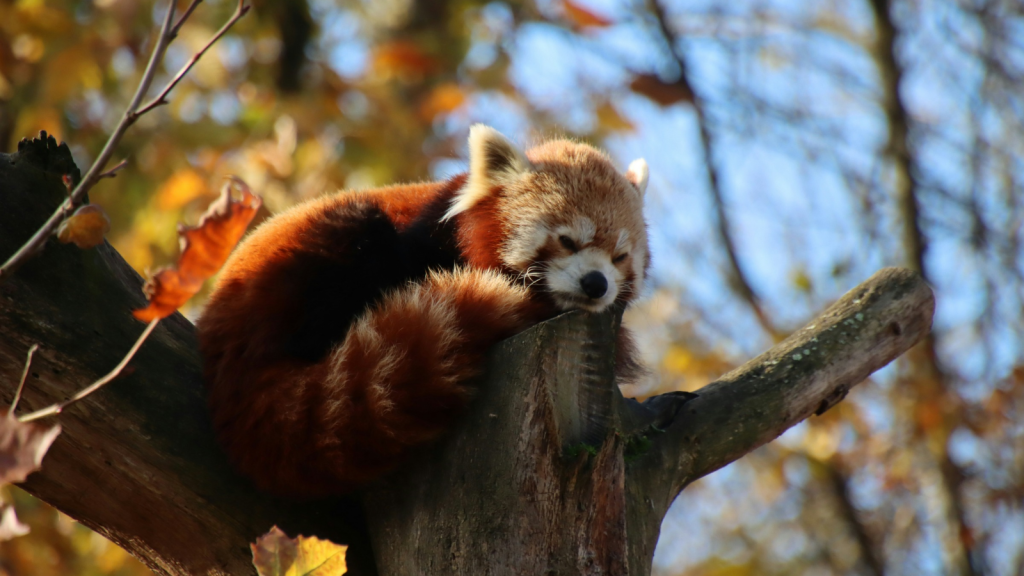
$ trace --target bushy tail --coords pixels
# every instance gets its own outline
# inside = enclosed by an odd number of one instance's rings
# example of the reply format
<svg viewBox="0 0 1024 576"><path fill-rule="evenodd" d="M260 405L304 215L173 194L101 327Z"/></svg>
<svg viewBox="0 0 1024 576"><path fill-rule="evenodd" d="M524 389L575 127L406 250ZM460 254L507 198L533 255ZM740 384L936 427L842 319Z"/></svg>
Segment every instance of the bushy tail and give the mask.
<svg viewBox="0 0 1024 576"><path fill-rule="evenodd" d="M535 322L528 292L495 272L473 270L433 273L422 281L392 292L353 323L344 341L317 364L283 363L261 367L216 352L215 334L204 341L212 412L216 430L235 464L265 490L290 495L315 496L351 490L396 466L411 448L438 437L462 413L470 397L469 381L480 373L484 354L493 344Z"/></svg>

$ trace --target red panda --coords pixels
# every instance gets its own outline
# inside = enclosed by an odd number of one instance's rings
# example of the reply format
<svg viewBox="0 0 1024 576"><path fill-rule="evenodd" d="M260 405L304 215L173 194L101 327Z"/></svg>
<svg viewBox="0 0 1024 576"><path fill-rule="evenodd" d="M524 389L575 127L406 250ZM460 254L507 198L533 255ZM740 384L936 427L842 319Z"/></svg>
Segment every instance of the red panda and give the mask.
<svg viewBox="0 0 1024 576"><path fill-rule="evenodd" d="M442 182L402 185L327 196L298 206L266 221L246 238L227 263L197 324L214 427L232 462L264 491L309 498L352 491L391 470L411 451L443 433L466 407L487 351L495 343L560 312L575 309L601 311L616 302L629 303L639 295L650 260L641 203L648 179L646 162L635 160L622 175L604 153L584 144L559 139L523 152L492 128L477 124L469 131L470 171ZM642 373L626 331L620 332L617 373L621 383Z"/></svg>

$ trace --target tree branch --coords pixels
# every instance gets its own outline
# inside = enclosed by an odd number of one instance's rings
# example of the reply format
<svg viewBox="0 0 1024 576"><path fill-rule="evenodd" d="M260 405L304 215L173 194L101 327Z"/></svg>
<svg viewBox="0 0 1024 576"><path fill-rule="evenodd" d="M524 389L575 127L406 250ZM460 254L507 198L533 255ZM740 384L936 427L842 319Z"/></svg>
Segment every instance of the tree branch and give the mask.
<svg viewBox="0 0 1024 576"><path fill-rule="evenodd" d="M846 294L823 313L775 347L698 391L698 397L684 406L679 416L663 437L654 437L656 456L631 470L633 478L654 500L655 508L664 511L682 488L773 439L792 426L816 413L820 414L842 400L852 387L911 347L929 332L935 302L930 288L919 275L906 269L886 268Z"/></svg>
<svg viewBox="0 0 1024 576"><path fill-rule="evenodd" d="M241 0L233 16L197 54L185 65L160 94L140 110L139 106L150 87L168 46L172 42L181 26L198 4L197 0L190 5L181 19L173 26L176 3L172 0L168 4L168 8L155 45L138 86L120 121L92 165L65 200L24 244L10 256L0 268L0 284L10 277L16 269L43 250L48 239L64 218L69 207L74 207L82 201L90 188L102 178L114 175L121 165L104 172L104 168L126 131L141 115L166 102L165 97L198 60L206 50L250 9Z"/></svg>
<svg viewBox="0 0 1024 576"><path fill-rule="evenodd" d="M44 459L41 471L31 475L22 487L133 553L159 574L254 575L248 544L276 523L290 534L313 534L351 545L348 557L351 574L374 576L376 572L359 502L350 498L304 503L289 502L262 494L229 467L211 429L194 329L179 313L162 320L123 374L98 392L64 410L58 418L64 431ZM133 318L130 311L147 305L142 290L143 281L108 243L89 250L55 243L0 286L0 401L11 402L30 346L39 343L20 405L27 412L65 400L79 391L82 382L95 381L120 361L145 326ZM68 149L50 140L25 141L17 154L0 154L0 257L13 253L67 197L61 178L73 164Z"/></svg>
<svg viewBox="0 0 1024 576"><path fill-rule="evenodd" d="M727 256L733 286L749 307L764 330L776 341L780 338L781 334L769 317L739 262L737 250L730 228L722 193L717 165L715 161L713 136L706 117L704 100L693 88L685 55L678 52L678 35L669 27L664 9L659 0L649 0L649 5L662 38L666 45L668 53L679 69L679 77L676 81L682 91L692 95L691 103L698 128L709 188L715 208L715 217L716 229Z"/></svg>
<svg viewBox="0 0 1024 576"><path fill-rule="evenodd" d="M661 520L673 497L689 482L742 456L802 419L839 401L849 388L907 348L927 331L931 319L932 294L916 274L891 268L881 272L780 345L701 391L698 398L678 407L685 397L664 394L642 405L622 399L611 377L618 312L566 314L527 331L497 347L473 408L450 435L366 497L376 506L368 528L359 503L351 498L298 504L267 497L233 472L215 442L209 421L193 327L179 313L163 320L133 361L136 370L60 414L63 432L25 488L124 547L162 574L252 574L248 544L275 523L290 533L312 534L350 545L348 559L351 575L404 575L412 565L430 573L475 574L502 567L511 573L584 572L600 565L610 574L648 574ZM22 403L30 410L59 401L108 370L137 336L139 325L129 313L144 304L141 279L107 243L92 251L56 244L0 288L0 401L12 398L27 348L38 341L48 352L36 354ZM59 172L46 172L47 166L62 165L68 148L34 140L13 155L0 155L0 255L13 251L66 196ZM501 555L479 553L481 533ZM528 555L521 545L528 540L541 546ZM472 566L470 571L451 571L453 565Z"/></svg>

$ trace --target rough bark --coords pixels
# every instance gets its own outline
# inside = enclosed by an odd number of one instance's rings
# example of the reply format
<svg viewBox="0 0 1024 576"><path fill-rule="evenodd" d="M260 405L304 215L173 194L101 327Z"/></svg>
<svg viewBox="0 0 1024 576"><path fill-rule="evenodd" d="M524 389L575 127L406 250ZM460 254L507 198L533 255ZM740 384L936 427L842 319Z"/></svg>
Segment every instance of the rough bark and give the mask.
<svg viewBox="0 0 1024 576"><path fill-rule="evenodd" d="M312 534L350 544L351 574L581 574L648 574L662 516L677 493L689 482L743 455L806 417L838 402L850 387L904 351L928 331L933 303L929 288L911 271L888 269L863 284L791 338L701 391L696 400L671 394L640 404L622 398L610 377L619 312L567 314L512 338L495 349L471 412L449 436L364 496L369 527L354 499L297 504L262 496L229 469L214 441L207 417L192 326L178 314L162 323L133 363L135 371L58 416L65 430L25 488L127 548L161 574L252 574L247 543L276 523L290 533ZM0 286L0 400L10 401L29 345L42 344L22 406L28 411L64 398L114 365L143 327L129 313L143 304L141 280L109 245L86 251L50 242L44 253ZM68 152L52 141L27 145L16 155L0 155L0 257L13 252L63 199L60 174L70 169Z"/></svg>
<svg viewBox="0 0 1024 576"><path fill-rule="evenodd" d="M162 322L129 367L135 370L58 416L64 430L45 458L42 471L33 474L22 487L135 554L159 574L254 574L248 544L276 523L290 534L314 534L352 545L353 574L376 574L358 502L351 500L295 504L263 496L229 468L209 425L193 326L178 313ZM140 276L108 244L86 251L50 240L44 252L0 285L0 399L6 404L12 399L28 347L40 344L19 410L23 414L64 399L113 368L145 326L129 313L145 304ZM19 154L0 154L0 259L12 254L58 206L66 193L60 175L74 170L67 146L58 147L52 138L20 146Z"/></svg>

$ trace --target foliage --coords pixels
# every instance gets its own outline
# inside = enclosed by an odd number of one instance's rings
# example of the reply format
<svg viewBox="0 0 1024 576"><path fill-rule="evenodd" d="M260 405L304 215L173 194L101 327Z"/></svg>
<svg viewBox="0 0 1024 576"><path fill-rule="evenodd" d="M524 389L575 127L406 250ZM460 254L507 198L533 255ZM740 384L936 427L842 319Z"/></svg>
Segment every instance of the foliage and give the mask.
<svg viewBox="0 0 1024 576"><path fill-rule="evenodd" d="M253 556L253 562L260 576L340 576L346 573L345 551L347 547L313 537L299 536L291 539L275 525L270 531L257 539L256 543L251 545Z"/></svg>
<svg viewBox="0 0 1024 576"><path fill-rule="evenodd" d="M695 390L793 328L878 267L899 263L919 268L938 290L936 338L850 395L849 399L742 461L688 488L665 522L656 560L657 574L1019 574L1024 568L1023 445L1024 293L1021 97L1024 16L1018 3L996 1L916 3L848 0L801 4L779 0L746 0L726 4L689 2L400 0L386 2L311 0L304 2L260 2L172 94L171 103L138 121L115 152L130 165L89 193L111 218L110 241L139 271L172 260L176 223L196 220L227 173L241 175L267 202L256 220L325 191L448 176L464 169L465 133L471 122L485 121L522 141L557 132L600 143L622 164L645 155L652 171L648 200L653 254L652 295L629 316L659 383L631 391L641 396L674 389ZM97 153L137 82L160 9L134 0L26 0L0 4L0 141L6 146L43 128L69 142L81 166ZM223 0L211 3L187 24L160 75L170 75L235 8Z"/></svg>

